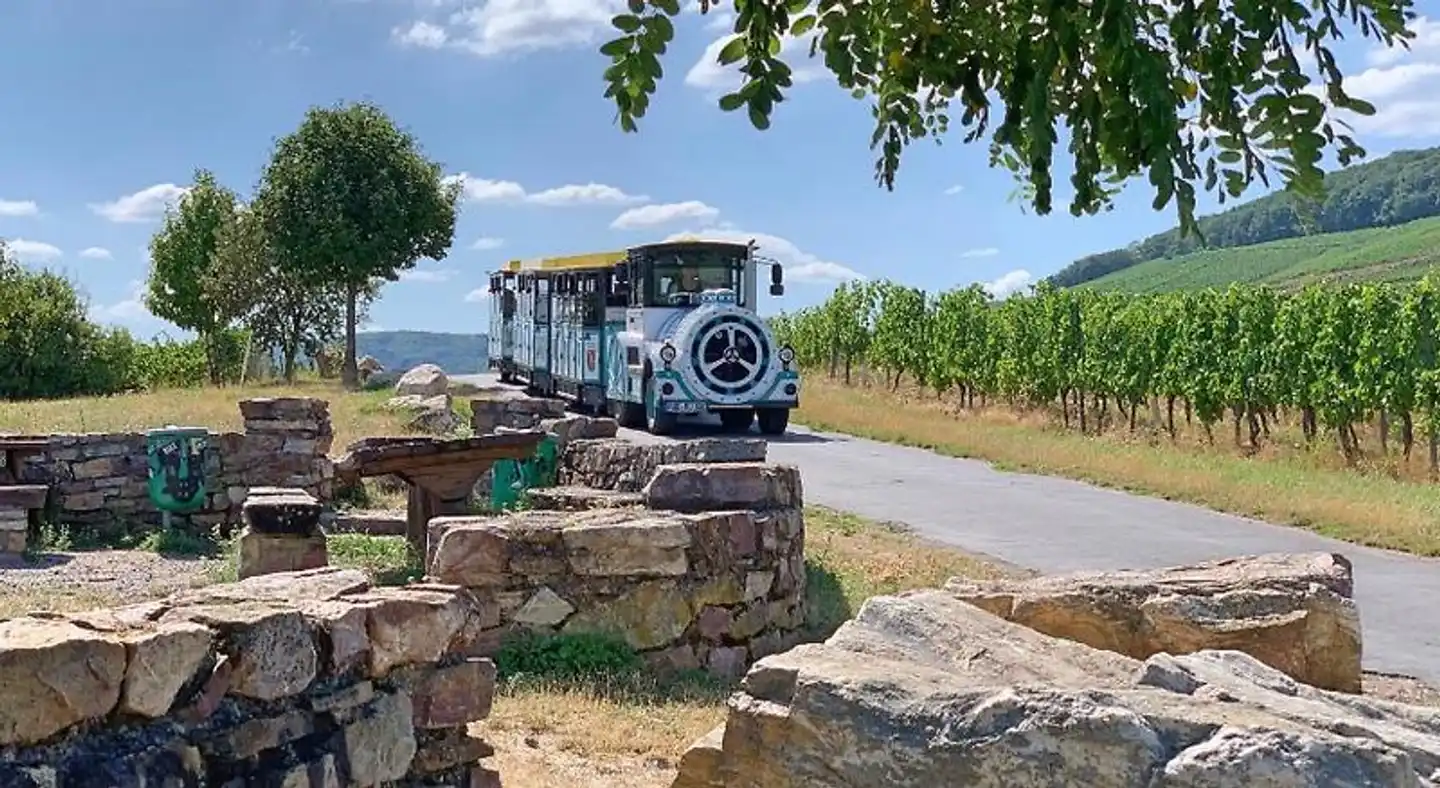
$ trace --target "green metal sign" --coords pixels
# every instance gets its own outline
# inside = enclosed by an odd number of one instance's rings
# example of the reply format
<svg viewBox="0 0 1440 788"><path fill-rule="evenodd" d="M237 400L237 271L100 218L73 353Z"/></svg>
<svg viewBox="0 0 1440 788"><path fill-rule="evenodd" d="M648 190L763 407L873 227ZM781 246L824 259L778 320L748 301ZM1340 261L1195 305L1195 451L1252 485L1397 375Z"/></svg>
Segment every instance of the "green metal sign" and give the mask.
<svg viewBox="0 0 1440 788"><path fill-rule="evenodd" d="M146 432L146 444L148 467L148 490L151 501L164 513L189 513L203 508L206 499L205 450L208 445L209 431L205 428L172 426Z"/></svg>
<svg viewBox="0 0 1440 788"><path fill-rule="evenodd" d="M493 475L491 493L491 508L496 511L514 509L520 502L527 489L555 486L558 469L558 444L554 437L548 435L537 445L534 455L526 460L499 460L493 466Z"/></svg>

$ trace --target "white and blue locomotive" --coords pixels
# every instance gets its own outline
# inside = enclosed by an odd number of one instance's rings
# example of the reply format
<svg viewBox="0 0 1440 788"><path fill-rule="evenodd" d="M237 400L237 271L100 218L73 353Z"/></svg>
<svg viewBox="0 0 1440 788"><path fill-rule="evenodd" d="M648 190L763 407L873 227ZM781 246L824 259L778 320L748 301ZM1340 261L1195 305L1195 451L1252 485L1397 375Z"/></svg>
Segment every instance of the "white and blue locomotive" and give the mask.
<svg viewBox="0 0 1440 788"><path fill-rule="evenodd" d="M772 332L757 314L757 273L761 265L770 266L770 294L784 294L781 266L754 255L754 245L719 241L681 240L635 246L622 252L512 262L490 277L489 366L506 382L523 382L531 394L563 397L586 409L611 414L624 425L663 435L672 431L681 417L715 413L728 431L747 431L756 420L763 435L784 434L791 410L799 405L800 378L793 348L778 345Z"/></svg>

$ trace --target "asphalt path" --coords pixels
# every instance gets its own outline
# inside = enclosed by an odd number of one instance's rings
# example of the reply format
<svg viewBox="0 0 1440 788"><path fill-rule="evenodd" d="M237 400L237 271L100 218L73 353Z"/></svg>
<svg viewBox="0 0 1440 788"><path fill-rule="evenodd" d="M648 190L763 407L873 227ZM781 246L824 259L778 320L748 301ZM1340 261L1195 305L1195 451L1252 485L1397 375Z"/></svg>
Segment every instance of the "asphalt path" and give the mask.
<svg viewBox="0 0 1440 788"><path fill-rule="evenodd" d="M1409 675L1440 684L1440 560L1363 547L1291 528L1059 478L999 471L982 461L944 457L933 452L793 426L784 437L769 440L768 459L800 467L806 501L874 519L902 523L923 537L1043 572L1152 568L1255 553L1324 551L1344 554L1354 565L1356 600L1361 611L1365 669ZM689 427L674 438L661 438L623 429L622 436L644 442L719 435L718 424ZM485 386L498 385L492 375L454 376L455 381Z"/></svg>

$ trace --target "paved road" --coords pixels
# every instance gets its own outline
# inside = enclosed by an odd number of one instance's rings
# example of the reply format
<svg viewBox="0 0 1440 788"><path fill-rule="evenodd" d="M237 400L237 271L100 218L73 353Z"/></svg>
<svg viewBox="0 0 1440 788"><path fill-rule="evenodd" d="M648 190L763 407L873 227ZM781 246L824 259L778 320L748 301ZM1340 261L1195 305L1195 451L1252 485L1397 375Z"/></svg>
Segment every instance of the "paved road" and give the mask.
<svg viewBox="0 0 1440 788"><path fill-rule="evenodd" d="M769 459L801 467L806 500L870 518L904 523L923 536L1044 572L1158 567L1252 553L1322 551L1341 552L1354 563L1355 595L1361 611L1367 669L1405 674L1440 683L1440 561L1353 545L1299 530L1158 499L1138 496L1058 478L998 471L981 461L943 457L932 452L792 426L791 434L770 442ZM489 376L467 376L458 380L493 386ZM626 437L641 440L663 440L625 429ZM686 435L716 434L700 426Z"/></svg>

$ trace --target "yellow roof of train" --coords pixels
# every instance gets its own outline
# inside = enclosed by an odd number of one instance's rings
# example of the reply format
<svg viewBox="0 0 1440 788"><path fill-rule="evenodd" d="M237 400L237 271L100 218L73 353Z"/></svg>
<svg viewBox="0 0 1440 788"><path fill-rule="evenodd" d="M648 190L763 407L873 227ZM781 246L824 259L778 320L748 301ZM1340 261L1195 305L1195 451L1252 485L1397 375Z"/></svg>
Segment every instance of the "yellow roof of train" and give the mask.
<svg viewBox="0 0 1440 788"><path fill-rule="evenodd" d="M528 259L514 259L505 264L501 271L513 273L523 271L564 271L614 267L627 258L627 252L622 250L566 256ZM672 239L669 243L683 243L698 242L731 244L737 246L745 246L739 242L707 239L692 235L687 235Z"/></svg>
<svg viewBox="0 0 1440 788"><path fill-rule="evenodd" d="M504 270L511 272L526 270L561 271L612 267L626 259L626 251L615 251L548 258L537 258L526 260L512 260L507 263Z"/></svg>

